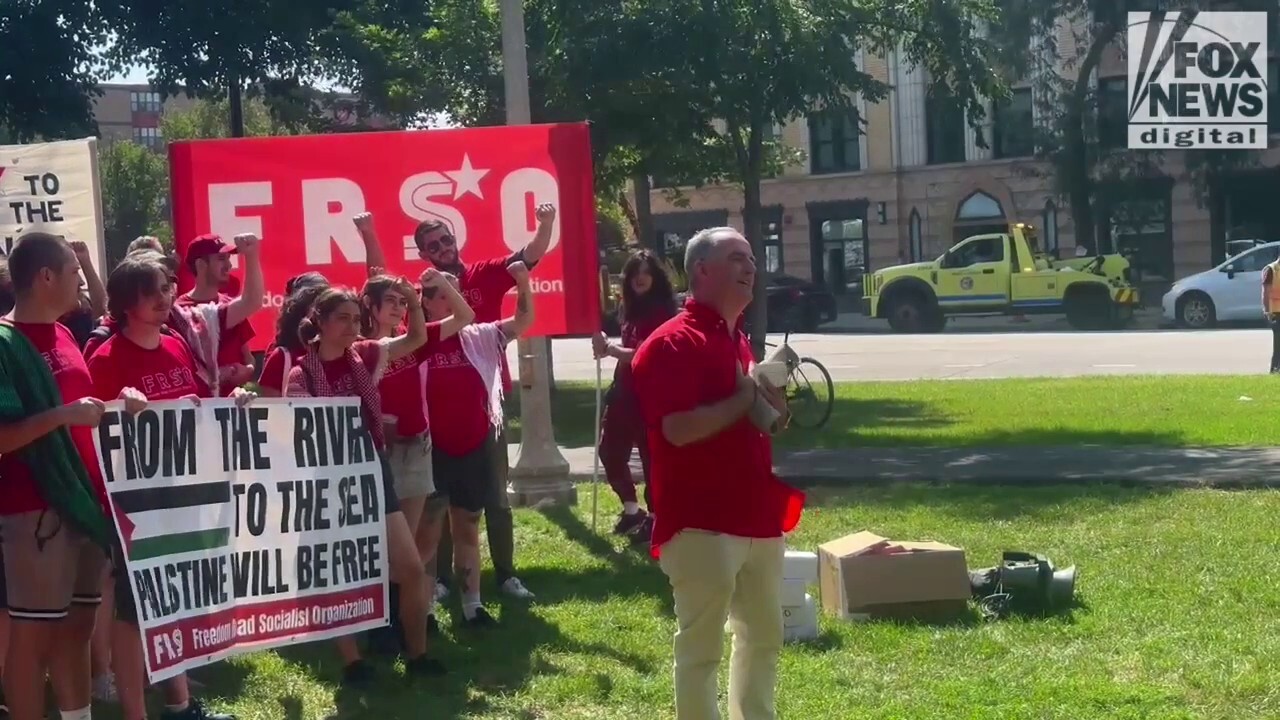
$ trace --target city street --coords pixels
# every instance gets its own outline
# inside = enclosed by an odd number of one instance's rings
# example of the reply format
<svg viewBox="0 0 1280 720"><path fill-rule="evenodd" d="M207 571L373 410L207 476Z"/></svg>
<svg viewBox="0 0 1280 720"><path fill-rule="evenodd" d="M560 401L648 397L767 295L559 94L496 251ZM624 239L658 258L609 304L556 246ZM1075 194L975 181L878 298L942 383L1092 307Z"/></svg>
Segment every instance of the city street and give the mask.
<svg viewBox="0 0 1280 720"><path fill-rule="evenodd" d="M998 378L1005 377L1058 377L1109 374L1251 374L1267 370L1272 338L1267 329L1241 329L1237 330L1180 331L949 334L904 336L892 335L798 335L791 338L792 346L803 356L813 357L826 366L835 381ZM554 340L554 373L557 380L592 380L596 371L588 340ZM606 383L612 371L613 360L605 360L603 366ZM515 369L515 345L508 350Z"/></svg>

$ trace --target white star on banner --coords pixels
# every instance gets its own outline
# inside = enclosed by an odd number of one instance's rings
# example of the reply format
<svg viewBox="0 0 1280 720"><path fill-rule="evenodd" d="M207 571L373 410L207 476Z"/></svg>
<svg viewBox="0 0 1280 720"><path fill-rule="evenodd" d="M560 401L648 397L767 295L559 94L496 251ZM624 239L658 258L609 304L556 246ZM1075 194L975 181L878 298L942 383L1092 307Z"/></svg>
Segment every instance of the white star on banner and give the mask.
<svg viewBox="0 0 1280 720"><path fill-rule="evenodd" d="M477 169L473 167L468 155L464 154L461 168L455 171L443 171L447 176L455 182L455 190L454 199L459 199L464 195L470 193L483 200L483 196L479 183L488 173L489 169Z"/></svg>

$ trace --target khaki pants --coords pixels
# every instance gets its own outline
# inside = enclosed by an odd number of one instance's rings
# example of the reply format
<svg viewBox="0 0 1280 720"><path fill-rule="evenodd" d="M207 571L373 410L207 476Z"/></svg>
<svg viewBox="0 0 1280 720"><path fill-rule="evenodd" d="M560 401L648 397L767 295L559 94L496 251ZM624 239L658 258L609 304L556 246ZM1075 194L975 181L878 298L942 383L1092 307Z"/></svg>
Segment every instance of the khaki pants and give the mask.
<svg viewBox="0 0 1280 720"><path fill-rule="evenodd" d="M777 667L783 643L781 588L785 547L784 538L752 539L696 530L685 530L661 547L660 565L672 585L678 629L674 637L676 720L715 720L719 719L717 677L722 653L725 624L728 618L733 635L729 682L729 716L731 720L774 720Z"/></svg>

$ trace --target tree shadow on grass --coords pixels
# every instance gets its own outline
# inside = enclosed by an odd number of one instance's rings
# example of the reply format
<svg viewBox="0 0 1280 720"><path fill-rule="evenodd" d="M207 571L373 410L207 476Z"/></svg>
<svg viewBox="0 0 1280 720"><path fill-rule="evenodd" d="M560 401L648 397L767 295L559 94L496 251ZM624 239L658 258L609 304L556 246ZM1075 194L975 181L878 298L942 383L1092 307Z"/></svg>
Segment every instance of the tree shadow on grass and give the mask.
<svg viewBox="0 0 1280 720"><path fill-rule="evenodd" d="M1056 525L1086 520L1122 504L1144 502L1176 492L1175 488L1147 485L1125 486L1102 482L1010 485L1006 484L903 482L876 486L843 487L831 485L806 488L806 508L856 508L859 513L875 516L877 507L900 511L911 508L926 514L936 514L961 520L988 519L992 521L1023 520L1051 522Z"/></svg>

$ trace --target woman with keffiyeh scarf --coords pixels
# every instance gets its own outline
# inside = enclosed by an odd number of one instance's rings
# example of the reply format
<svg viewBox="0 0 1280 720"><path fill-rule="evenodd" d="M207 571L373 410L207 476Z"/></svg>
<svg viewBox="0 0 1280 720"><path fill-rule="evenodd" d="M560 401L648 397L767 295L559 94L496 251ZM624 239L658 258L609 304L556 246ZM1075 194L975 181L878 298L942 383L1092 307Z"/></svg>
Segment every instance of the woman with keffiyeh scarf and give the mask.
<svg viewBox="0 0 1280 720"><path fill-rule="evenodd" d="M311 315L300 330L309 352L290 373L286 393L291 397L358 397L361 401L363 418L382 460L386 512L385 517L391 580L400 586L400 617L405 633L407 671L412 675L427 676L444 674L445 668L440 662L427 656L427 588L415 541L395 495L394 482L386 454L386 442L381 421L381 401L377 386L388 363L411 354L423 345L427 337L424 316L413 285L400 278L394 288L407 302L409 317L407 333L394 338L368 340L360 338L361 306L359 297L349 290L334 288L324 291L313 304ZM344 662L343 683L352 686L364 685L373 679L373 669L362 660L354 635L337 640ZM435 270L424 272L422 283L434 283Z"/></svg>

